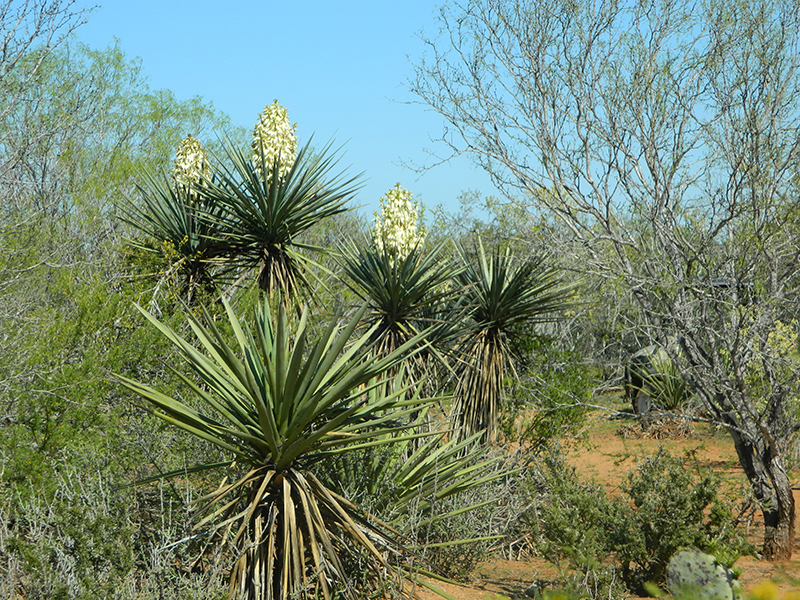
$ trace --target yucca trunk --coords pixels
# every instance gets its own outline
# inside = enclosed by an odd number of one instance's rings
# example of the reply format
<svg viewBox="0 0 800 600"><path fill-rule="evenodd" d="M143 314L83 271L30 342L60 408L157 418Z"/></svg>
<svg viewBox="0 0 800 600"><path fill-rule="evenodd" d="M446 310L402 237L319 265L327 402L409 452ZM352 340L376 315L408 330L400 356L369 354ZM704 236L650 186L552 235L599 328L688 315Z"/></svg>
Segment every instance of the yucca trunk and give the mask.
<svg viewBox="0 0 800 600"><path fill-rule="evenodd" d="M368 540L347 513L348 503L326 488L311 474L292 468L279 473L269 467L265 467L265 473L251 481L244 505L249 516L234 539L234 546L240 548L240 555L231 574L231 598L246 600L304 598L309 594L314 597L332 598L332 586L346 597L354 598L354 591L348 587L346 574L339 557L341 549L337 540L328 533L332 529L346 529L348 534ZM243 511L242 506L236 505L229 512Z"/></svg>
<svg viewBox="0 0 800 600"><path fill-rule="evenodd" d="M259 264L258 285L261 290L268 293L279 290L288 297L292 297L297 289L297 270L296 262L282 246L276 245L270 245L262 248Z"/></svg>
<svg viewBox="0 0 800 600"><path fill-rule="evenodd" d="M208 269L205 264L197 262L189 262L184 266L185 282L182 293L185 298L188 305L191 306L194 304L198 290L201 289L213 295L216 288L215 282L211 276Z"/></svg>
<svg viewBox="0 0 800 600"><path fill-rule="evenodd" d="M475 351L465 373L459 380L457 393L458 399L455 413L461 440L482 431L481 442L495 443L497 436L497 424L499 407L503 394L503 382L505 375L506 357L508 350L500 333L494 330L482 333L474 344Z"/></svg>

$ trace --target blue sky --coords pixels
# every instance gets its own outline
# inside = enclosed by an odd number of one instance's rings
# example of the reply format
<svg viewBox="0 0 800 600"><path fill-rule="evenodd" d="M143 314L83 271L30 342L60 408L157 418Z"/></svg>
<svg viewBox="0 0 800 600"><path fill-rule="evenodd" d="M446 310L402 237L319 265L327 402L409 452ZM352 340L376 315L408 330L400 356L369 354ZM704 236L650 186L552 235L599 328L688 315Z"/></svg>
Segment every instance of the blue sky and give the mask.
<svg viewBox="0 0 800 600"><path fill-rule="evenodd" d="M230 116L234 123L251 129L264 105L276 99L289 110L290 119L297 124L301 144L313 133L316 146L333 139L346 150L341 164L354 174L363 171L367 181L357 200L369 214L379 206L379 198L398 181L429 209L443 203L451 211L457 207L456 197L465 189L477 190L486 195L497 194L487 175L464 158L436 167L420 176L402 163L433 163L425 150L446 152L430 141L442 133L443 120L415 101L405 84L424 48L417 34L436 34L436 3L421 0L391 1L303 1L285 2L245 0L212 1L202 0L106 0L90 15L88 23L78 30L78 39L95 48L107 47L116 37L129 59L140 57L151 87L171 89L180 100L199 96Z"/></svg>

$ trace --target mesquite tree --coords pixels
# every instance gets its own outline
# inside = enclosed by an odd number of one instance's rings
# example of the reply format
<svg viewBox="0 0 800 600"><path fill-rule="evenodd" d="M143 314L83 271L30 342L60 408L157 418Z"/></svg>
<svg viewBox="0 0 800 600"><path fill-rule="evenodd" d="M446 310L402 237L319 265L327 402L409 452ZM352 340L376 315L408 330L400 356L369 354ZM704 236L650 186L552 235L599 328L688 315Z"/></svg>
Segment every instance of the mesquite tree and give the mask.
<svg viewBox="0 0 800 600"><path fill-rule="evenodd" d="M441 141L455 153L471 153L510 199L559 218L577 243L576 263L591 274L624 280L646 319L644 335L679 343L665 345L710 414L730 432L744 470L761 504L765 521L764 555L772 560L791 557L796 509L783 458L798 429L798 372L795 350L800 243L797 199L800 132L800 4L795 0L639 0L584 3L561 0L464 0L442 8L440 34L433 40L410 85L423 101L439 112L448 124Z"/></svg>

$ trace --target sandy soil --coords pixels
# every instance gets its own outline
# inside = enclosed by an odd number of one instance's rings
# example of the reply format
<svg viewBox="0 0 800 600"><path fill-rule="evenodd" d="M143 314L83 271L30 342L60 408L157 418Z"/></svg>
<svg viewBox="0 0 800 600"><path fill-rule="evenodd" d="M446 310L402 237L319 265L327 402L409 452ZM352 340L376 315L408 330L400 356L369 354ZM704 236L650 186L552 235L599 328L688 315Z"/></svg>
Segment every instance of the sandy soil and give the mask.
<svg viewBox="0 0 800 600"><path fill-rule="evenodd" d="M569 451L568 459L585 477L593 479L607 488L609 494L615 494L624 475L635 466L637 457L653 453L661 445L672 453L680 455L687 451L694 451L700 462L721 474L729 490L735 490L737 485L746 484L746 479L738 463L732 444L724 432L695 428L687 435L673 434L674 438L640 437L639 431L629 429L630 422L604 421L591 429L588 444L578 445ZM535 579L554 580L557 574L553 566L541 559L533 558L519 561L497 560L479 565L470 582L463 586L454 586L442 583L435 584L458 600L500 600L504 598L525 598L525 592ZM800 521L795 527L798 533L792 561L782 563L773 563L744 556L735 564L744 570L740 579L746 594L764 581L771 580L777 585L781 599L787 592L799 590L787 579L800 578ZM763 541L763 525L760 521L760 512L756 511L747 532L748 539L758 545ZM792 474L796 489L794 493L800 519L800 471ZM423 590L419 596L426 600L440 599L439 595Z"/></svg>

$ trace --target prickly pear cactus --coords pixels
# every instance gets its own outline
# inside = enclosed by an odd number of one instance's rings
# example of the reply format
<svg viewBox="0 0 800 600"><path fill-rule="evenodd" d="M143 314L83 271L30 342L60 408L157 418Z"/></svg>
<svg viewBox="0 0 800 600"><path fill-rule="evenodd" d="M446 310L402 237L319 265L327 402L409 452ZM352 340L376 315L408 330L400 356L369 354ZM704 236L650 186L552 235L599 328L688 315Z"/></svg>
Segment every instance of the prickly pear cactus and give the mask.
<svg viewBox="0 0 800 600"><path fill-rule="evenodd" d="M732 571L717 562L714 557L697 550L682 550L673 555L669 563L667 573L667 584L670 592L676 600L741 600L741 588Z"/></svg>

